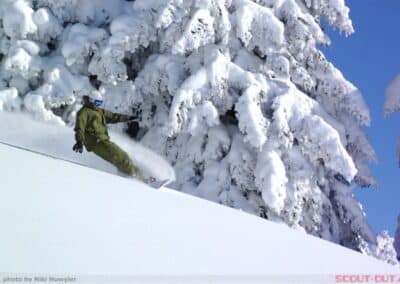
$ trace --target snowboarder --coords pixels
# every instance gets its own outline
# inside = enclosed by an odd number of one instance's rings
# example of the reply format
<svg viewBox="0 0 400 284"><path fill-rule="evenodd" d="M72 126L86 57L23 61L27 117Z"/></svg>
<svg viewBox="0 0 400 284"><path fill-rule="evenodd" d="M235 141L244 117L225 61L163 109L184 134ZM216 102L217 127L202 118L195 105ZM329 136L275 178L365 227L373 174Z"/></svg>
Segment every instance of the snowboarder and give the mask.
<svg viewBox="0 0 400 284"><path fill-rule="evenodd" d="M400 263L400 213L397 219L397 229L395 234L394 247L397 254L397 259Z"/></svg>
<svg viewBox="0 0 400 284"><path fill-rule="evenodd" d="M76 143L73 147L73 150L78 153L83 153L83 145L88 152L93 152L100 157L117 167L119 171L126 175L135 177L145 181L145 180L141 172L133 163L128 154L117 145L110 140L106 124L110 123L127 122L135 119L135 117L110 112L101 108L100 107L104 101L100 92L95 90L91 92L89 96L84 96L83 99L84 104L77 114L75 128L74 127Z"/></svg>

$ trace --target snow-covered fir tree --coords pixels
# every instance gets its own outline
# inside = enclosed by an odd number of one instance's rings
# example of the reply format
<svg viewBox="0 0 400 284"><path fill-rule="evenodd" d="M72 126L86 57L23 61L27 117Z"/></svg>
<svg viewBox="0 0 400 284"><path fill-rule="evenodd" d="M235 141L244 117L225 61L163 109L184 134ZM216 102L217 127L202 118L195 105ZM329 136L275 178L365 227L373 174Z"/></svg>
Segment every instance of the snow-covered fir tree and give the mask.
<svg viewBox="0 0 400 284"><path fill-rule="evenodd" d="M397 75L393 80L388 86L386 90L386 98L384 106L384 112L385 116L386 116L394 112L396 112L400 111L400 75Z"/></svg>
<svg viewBox="0 0 400 284"><path fill-rule="evenodd" d="M27 111L35 118L55 123L72 125L83 96L97 87L104 95L107 108L114 111L137 114L140 118L137 139L166 157L174 165L177 174L176 189L302 229L309 233L357 250L364 242L375 243L375 235L366 223L364 211L351 192L356 185L366 187L376 185L365 162L375 160L375 154L362 128L370 123L369 111L359 91L324 56L317 46L331 43L321 27L322 20L348 36L354 31L344 0L140 0L133 1L113 0L0 0L0 109L8 111Z"/></svg>
<svg viewBox="0 0 400 284"><path fill-rule="evenodd" d="M400 263L397 259L396 252L394 246L394 238L390 236L388 231L385 230L380 233L377 237L377 243L376 245L366 246L365 249L364 253L372 256L383 261L400 268Z"/></svg>
<svg viewBox="0 0 400 284"><path fill-rule="evenodd" d="M400 264L400 215L399 213L397 220L397 228L396 230L394 239L393 244L396 254L396 257Z"/></svg>
<svg viewBox="0 0 400 284"><path fill-rule="evenodd" d="M384 115L387 116L392 113L395 112L399 112L400 110L400 75L397 75L395 79L391 82L387 88L386 93L386 99L384 105ZM399 161L399 167L400 165L400 136L398 141L396 153Z"/></svg>

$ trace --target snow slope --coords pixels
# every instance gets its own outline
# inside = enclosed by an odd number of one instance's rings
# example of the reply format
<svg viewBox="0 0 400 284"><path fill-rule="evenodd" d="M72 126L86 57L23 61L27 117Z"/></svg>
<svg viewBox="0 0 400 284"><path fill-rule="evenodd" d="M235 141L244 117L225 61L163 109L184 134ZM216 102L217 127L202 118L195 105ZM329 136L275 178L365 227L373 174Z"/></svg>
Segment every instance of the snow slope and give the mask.
<svg viewBox="0 0 400 284"><path fill-rule="evenodd" d="M86 151L81 154L76 153L71 149L75 142L73 129L69 127L60 125L54 125L47 123L33 120L28 114L22 113L0 112L0 142L4 142L65 159L107 172L117 174L117 169L112 165L93 154ZM174 182L175 178L174 169L163 158L137 143L125 135L116 132L110 131L111 140L115 142L123 148L131 157L135 164L139 166L145 174L153 176L161 180L168 179Z"/></svg>
<svg viewBox="0 0 400 284"><path fill-rule="evenodd" d="M278 224L223 206L167 189L156 191L138 182L100 171L45 157L0 144L0 222L1 226L0 243L0 273L41 273L63 275L108 275L112 277L126 277L130 275L144 277L151 275L159 276L160 282L167 283L168 277L189 277L195 275L204 280L206 276L219 278L217 282L203 281L209 283L253 283L250 278L256 275L261 282L268 274L281 275L285 274L300 275L332 275L332 284L336 273L394 273L399 272L385 263L333 244L290 229L285 225Z"/></svg>

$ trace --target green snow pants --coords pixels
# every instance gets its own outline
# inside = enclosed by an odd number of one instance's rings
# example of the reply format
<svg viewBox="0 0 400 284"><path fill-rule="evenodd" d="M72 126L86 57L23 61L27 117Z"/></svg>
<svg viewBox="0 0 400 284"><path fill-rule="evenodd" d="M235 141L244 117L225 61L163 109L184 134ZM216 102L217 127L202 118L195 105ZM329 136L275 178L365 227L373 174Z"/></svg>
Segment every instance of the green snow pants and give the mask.
<svg viewBox="0 0 400 284"><path fill-rule="evenodd" d="M131 159L128 154L117 145L109 140L99 141L94 147L93 145L90 150L103 159L109 162L118 168L119 171L125 174L130 176L134 176L138 178L143 179L142 173L133 163Z"/></svg>

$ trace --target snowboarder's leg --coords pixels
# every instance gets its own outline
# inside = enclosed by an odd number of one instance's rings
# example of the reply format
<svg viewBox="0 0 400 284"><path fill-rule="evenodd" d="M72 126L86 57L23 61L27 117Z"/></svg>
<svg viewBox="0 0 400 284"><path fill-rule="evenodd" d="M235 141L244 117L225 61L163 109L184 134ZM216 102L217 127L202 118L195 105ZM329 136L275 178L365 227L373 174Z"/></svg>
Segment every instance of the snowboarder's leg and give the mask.
<svg viewBox="0 0 400 284"><path fill-rule="evenodd" d="M96 154L105 160L111 163L118 168L118 170L125 174L130 176L134 176L140 179L143 179L143 176L141 172L133 163L131 159L128 154L117 145L109 140L101 141L91 150Z"/></svg>

